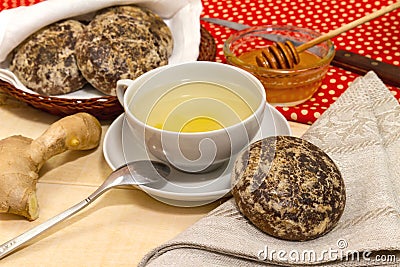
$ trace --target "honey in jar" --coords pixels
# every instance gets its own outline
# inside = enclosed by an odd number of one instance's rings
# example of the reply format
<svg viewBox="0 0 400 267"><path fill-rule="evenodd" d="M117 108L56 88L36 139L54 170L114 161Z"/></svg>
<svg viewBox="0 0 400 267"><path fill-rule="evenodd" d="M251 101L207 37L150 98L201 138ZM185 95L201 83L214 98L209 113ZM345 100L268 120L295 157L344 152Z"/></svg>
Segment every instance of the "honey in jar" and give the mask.
<svg viewBox="0 0 400 267"><path fill-rule="evenodd" d="M295 65L293 69L300 69L307 68L313 65L321 59L320 57L310 52L306 51L299 53L300 61L297 65ZM251 64L257 66L256 57L262 58L263 57L261 53L265 49L256 49L245 52L239 56L239 58L249 64Z"/></svg>
<svg viewBox="0 0 400 267"><path fill-rule="evenodd" d="M266 92L267 100L270 104L285 106L292 106L303 102L311 97L321 84L321 78L325 75L327 68L325 71L321 71L320 67L316 67L314 71L310 66L315 66L321 59L320 57L308 51L299 53L300 61L294 68L286 71L283 69L275 71L274 70L266 69L266 71L261 71L262 68L252 73L263 83ZM264 49L255 49L245 52L238 56L238 58L248 64L257 66L256 57L262 57L261 53Z"/></svg>

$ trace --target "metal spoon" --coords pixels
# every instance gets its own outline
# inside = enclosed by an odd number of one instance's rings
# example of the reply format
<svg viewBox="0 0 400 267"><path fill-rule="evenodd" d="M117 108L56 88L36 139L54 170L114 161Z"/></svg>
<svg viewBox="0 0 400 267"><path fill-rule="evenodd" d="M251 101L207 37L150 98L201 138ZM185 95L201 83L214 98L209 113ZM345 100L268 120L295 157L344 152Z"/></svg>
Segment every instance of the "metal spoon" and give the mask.
<svg viewBox="0 0 400 267"><path fill-rule="evenodd" d="M171 171L170 167L163 163L154 161L144 160L129 163L119 168L110 174L109 176L99 188L84 200L52 218L16 237L0 245L0 259L4 258L30 240L59 223L70 217L87 206L108 190L117 186L136 185L142 185L157 182L167 177Z"/></svg>

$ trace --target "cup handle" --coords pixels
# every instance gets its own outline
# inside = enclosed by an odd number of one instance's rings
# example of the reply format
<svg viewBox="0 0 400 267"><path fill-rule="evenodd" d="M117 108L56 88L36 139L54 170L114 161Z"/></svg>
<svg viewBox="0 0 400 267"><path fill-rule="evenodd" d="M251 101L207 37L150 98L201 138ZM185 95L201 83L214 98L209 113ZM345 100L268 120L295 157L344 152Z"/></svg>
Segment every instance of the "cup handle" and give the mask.
<svg viewBox="0 0 400 267"><path fill-rule="evenodd" d="M129 79L122 79L117 81L116 92L116 93L118 100L123 107L124 105L124 96L125 92L129 86L133 83L133 80Z"/></svg>

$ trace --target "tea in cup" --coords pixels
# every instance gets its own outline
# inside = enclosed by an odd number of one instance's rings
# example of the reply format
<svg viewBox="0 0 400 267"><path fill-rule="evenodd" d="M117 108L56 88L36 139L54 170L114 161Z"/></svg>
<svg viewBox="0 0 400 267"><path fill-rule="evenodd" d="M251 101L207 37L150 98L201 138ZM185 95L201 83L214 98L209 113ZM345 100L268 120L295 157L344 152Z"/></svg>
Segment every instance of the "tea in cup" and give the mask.
<svg viewBox="0 0 400 267"><path fill-rule="evenodd" d="M252 75L242 69L222 63L197 61L165 66L153 70L134 80L120 80L117 84L117 95L119 100L124 107L127 122L130 129L144 144L146 150L157 158L170 164L180 170L187 172L204 172L213 170L230 159L249 144L259 130L266 105L265 91L260 81Z"/></svg>

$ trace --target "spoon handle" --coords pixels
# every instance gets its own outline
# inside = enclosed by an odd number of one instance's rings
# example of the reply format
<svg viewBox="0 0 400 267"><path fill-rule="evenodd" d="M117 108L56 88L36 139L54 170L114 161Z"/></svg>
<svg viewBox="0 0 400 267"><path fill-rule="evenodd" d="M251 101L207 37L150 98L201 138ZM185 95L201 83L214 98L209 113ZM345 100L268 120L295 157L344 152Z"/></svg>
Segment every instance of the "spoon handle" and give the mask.
<svg viewBox="0 0 400 267"><path fill-rule="evenodd" d="M101 186L87 198L68 209L44 222L14 238L6 242L0 246L0 259L5 257L29 241L59 223L65 220L78 212L87 206L91 203L102 194L115 185L111 184L111 185L104 184Z"/></svg>
<svg viewBox="0 0 400 267"><path fill-rule="evenodd" d="M77 204L61 213L42 223L35 227L12 239L6 242L0 246L0 260L17 249L30 240L59 223L63 221L76 213L85 207L90 203L90 199L85 199Z"/></svg>

